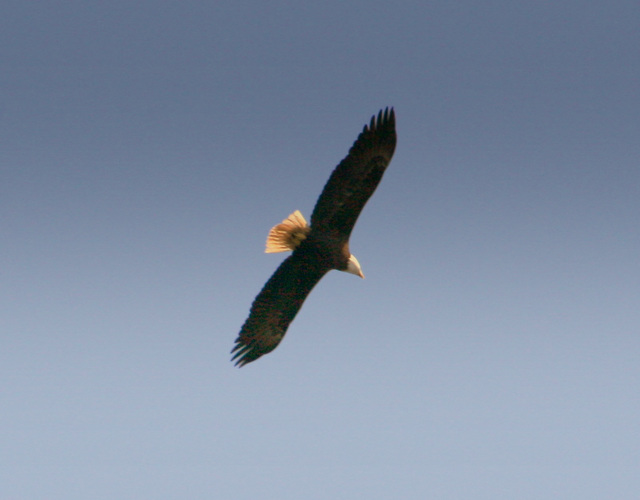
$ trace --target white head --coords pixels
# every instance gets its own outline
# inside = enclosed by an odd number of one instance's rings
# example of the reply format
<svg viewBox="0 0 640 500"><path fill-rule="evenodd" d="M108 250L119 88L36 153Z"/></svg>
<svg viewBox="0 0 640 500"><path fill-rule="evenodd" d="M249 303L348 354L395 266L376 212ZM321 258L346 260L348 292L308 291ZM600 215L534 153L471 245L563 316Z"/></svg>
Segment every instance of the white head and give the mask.
<svg viewBox="0 0 640 500"><path fill-rule="evenodd" d="M360 265L358 261L354 255L350 255L347 265L346 273L347 272L356 275L364 279L364 275L361 269Z"/></svg>

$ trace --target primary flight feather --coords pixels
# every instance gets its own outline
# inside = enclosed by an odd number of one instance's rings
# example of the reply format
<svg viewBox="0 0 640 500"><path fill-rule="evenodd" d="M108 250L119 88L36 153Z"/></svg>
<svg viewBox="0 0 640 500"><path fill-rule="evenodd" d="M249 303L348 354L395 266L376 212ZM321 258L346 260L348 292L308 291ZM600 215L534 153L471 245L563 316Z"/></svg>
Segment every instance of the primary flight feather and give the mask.
<svg viewBox="0 0 640 500"><path fill-rule="evenodd" d="M364 206L375 190L392 158L396 144L395 117L393 108L387 108L372 117L370 123L366 125L346 156L334 170L324 188L314 208L309 226L300 212L296 211L281 223L272 228L267 239L266 253L292 250L292 254L282 263L265 285L252 304L249 316L242 327L232 352L236 365L243 366L276 348L311 290L328 271L334 269L364 277L358 261L349 251L349 237L357 219Z"/></svg>

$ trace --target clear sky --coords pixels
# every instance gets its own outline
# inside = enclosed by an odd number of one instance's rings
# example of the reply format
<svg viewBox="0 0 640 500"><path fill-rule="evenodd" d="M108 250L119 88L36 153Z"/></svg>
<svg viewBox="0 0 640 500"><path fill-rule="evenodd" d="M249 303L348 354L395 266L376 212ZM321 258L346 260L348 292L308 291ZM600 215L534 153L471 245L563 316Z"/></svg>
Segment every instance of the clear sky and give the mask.
<svg viewBox="0 0 640 500"><path fill-rule="evenodd" d="M640 2L630 1L333 1L115 1L3 2L0 13L0 498L5 499L471 499L640 499L640 30ZM386 105L396 107L398 140L395 158L352 233L351 247L368 278L332 271L318 284L276 351L241 369L232 367L229 352L256 294L284 257L262 253L269 228L297 208L308 217L326 180L371 116Z"/></svg>

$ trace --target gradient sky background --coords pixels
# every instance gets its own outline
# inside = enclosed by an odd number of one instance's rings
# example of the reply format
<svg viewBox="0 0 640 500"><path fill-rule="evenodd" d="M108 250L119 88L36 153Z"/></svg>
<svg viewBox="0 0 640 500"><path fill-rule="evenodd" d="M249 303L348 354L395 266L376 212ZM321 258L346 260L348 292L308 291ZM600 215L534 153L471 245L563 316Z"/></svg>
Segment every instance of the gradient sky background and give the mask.
<svg viewBox="0 0 640 500"><path fill-rule="evenodd" d="M637 0L595 1L269 2L217 1L4 2L0 12L0 232L0 450L0 498L5 499L487 499L640 499L640 138L640 5ZM353 232L351 247L368 279L333 271L319 283L277 350L238 371L228 354L254 297L284 257L262 253L268 229L298 208L308 217L325 181L373 114L386 105L396 107L399 140L395 158Z"/></svg>

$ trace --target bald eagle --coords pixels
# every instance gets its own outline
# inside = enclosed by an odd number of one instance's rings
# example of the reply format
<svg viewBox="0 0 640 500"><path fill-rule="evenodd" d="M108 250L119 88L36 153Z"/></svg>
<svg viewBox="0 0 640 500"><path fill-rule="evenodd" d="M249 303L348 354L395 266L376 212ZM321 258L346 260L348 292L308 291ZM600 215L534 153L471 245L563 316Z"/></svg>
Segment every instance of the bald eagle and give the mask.
<svg viewBox="0 0 640 500"><path fill-rule="evenodd" d="M392 158L396 144L395 117L393 108L387 108L372 117L370 123L366 125L346 156L335 169L326 184L312 212L310 226L297 210L281 223L272 228L266 242L266 253L292 251L291 255L280 265L253 302L249 316L243 325L232 351L236 366L242 366L257 359L275 349L282 339L306 298L313 288L328 271L334 269L351 273L364 278L359 262L349 251L349 238L356 221L364 206L375 190Z"/></svg>

